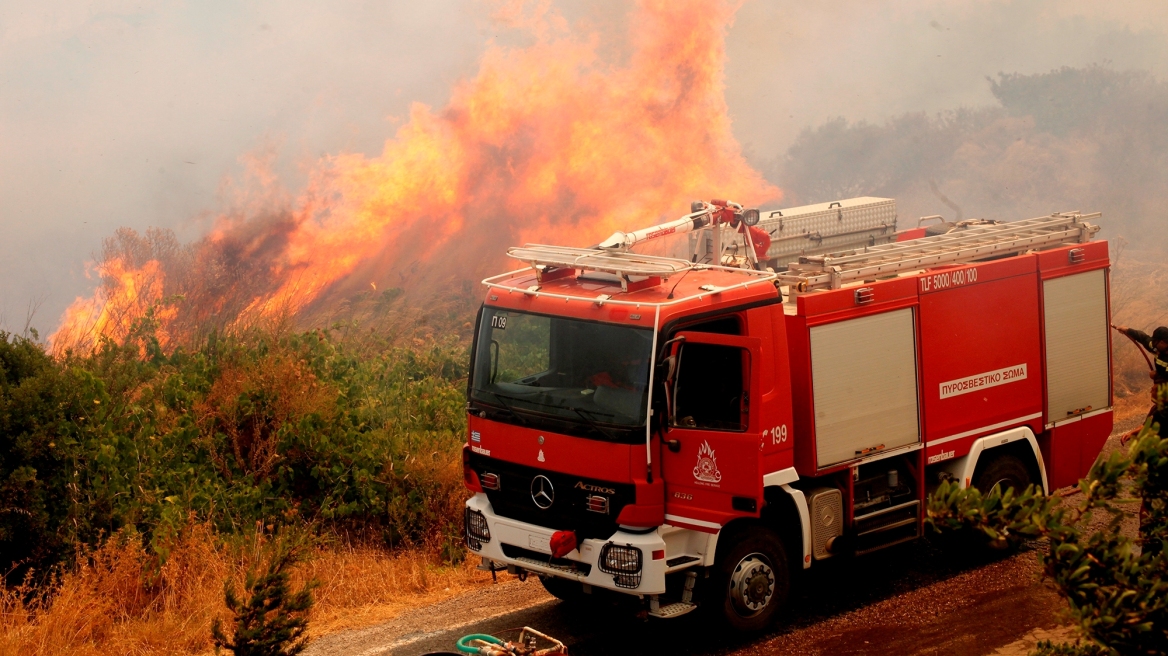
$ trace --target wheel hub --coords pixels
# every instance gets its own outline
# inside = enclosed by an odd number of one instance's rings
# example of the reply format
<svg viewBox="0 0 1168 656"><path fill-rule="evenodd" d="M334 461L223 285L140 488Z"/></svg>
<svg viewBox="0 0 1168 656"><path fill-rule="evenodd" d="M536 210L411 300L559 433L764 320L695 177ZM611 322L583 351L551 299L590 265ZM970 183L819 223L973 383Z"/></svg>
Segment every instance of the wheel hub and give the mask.
<svg viewBox="0 0 1168 656"><path fill-rule="evenodd" d="M730 578L729 595L735 609L742 617L752 617L764 611L772 600L775 590L775 575L769 559L761 553L752 553L741 559L735 568Z"/></svg>

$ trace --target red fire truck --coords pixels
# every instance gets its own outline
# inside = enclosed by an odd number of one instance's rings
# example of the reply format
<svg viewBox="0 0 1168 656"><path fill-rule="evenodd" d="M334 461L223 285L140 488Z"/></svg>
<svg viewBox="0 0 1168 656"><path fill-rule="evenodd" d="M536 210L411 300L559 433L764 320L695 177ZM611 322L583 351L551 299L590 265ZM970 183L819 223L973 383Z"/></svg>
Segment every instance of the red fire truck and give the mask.
<svg viewBox="0 0 1168 656"><path fill-rule="evenodd" d="M616 235L594 248L529 245L508 251L527 267L484 280L488 292L478 319L468 390L469 435L464 451L464 480L474 494L465 507L465 540L487 568L536 575L555 597L579 600L602 588L642 598L649 617L674 617L708 604L737 630L764 628L782 606L794 573L828 559L866 554L922 536L925 496L943 480L979 487L1040 485L1047 492L1076 482L1092 465L1112 428L1107 243L1093 240L1096 214L1064 213L1009 223L978 221L908 231L855 248L802 256L782 268L766 258L773 232L759 229L759 213L726 201L694 202L691 213L661 226ZM661 235L712 231L713 257L684 259L638 254L630 247ZM828 212L848 210L847 201L817 208Z"/></svg>

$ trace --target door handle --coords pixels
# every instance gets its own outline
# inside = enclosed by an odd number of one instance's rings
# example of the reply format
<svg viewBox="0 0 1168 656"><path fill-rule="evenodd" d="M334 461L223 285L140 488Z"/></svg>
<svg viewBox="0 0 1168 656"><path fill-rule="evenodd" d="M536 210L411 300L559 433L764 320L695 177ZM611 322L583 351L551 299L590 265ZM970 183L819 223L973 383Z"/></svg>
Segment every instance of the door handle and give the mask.
<svg viewBox="0 0 1168 656"><path fill-rule="evenodd" d="M680 441L677 439L672 439L664 442L671 452L677 453L680 451L681 447Z"/></svg>

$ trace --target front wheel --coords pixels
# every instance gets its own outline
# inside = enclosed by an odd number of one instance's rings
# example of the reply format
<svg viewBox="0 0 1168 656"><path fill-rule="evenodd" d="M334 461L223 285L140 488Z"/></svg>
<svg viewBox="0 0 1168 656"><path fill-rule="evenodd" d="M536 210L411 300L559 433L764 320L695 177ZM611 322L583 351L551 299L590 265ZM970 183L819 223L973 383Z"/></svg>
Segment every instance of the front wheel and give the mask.
<svg viewBox="0 0 1168 656"><path fill-rule="evenodd" d="M722 619L733 629L745 632L761 631L770 625L786 601L790 586L790 575L786 553L782 540L773 531L753 525L719 546L717 561L709 581L707 603L719 610Z"/></svg>

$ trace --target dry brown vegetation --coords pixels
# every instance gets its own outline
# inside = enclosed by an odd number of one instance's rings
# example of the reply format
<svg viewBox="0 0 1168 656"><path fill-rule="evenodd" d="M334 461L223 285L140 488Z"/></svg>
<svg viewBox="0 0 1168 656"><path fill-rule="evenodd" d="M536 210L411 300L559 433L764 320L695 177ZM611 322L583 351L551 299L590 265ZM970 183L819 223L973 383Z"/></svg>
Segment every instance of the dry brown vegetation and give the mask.
<svg viewBox="0 0 1168 656"><path fill-rule="evenodd" d="M50 592L23 586L0 591L0 656L45 656L63 654L197 654L211 651L210 626L216 617L229 621L223 599L224 581L230 581L239 589L249 568L261 566L270 551L271 536L262 530L250 538L227 544L206 525L193 524L178 538L164 564L158 566L136 534L117 535L94 552L79 555L75 569L60 576ZM431 549L420 548L389 553L382 549L337 543L313 547L294 571L294 585L313 579L319 582L314 594L316 602L310 616L310 633L317 634L389 619L408 606L489 582L490 578L467 562L457 565L441 565Z"/></svg>

